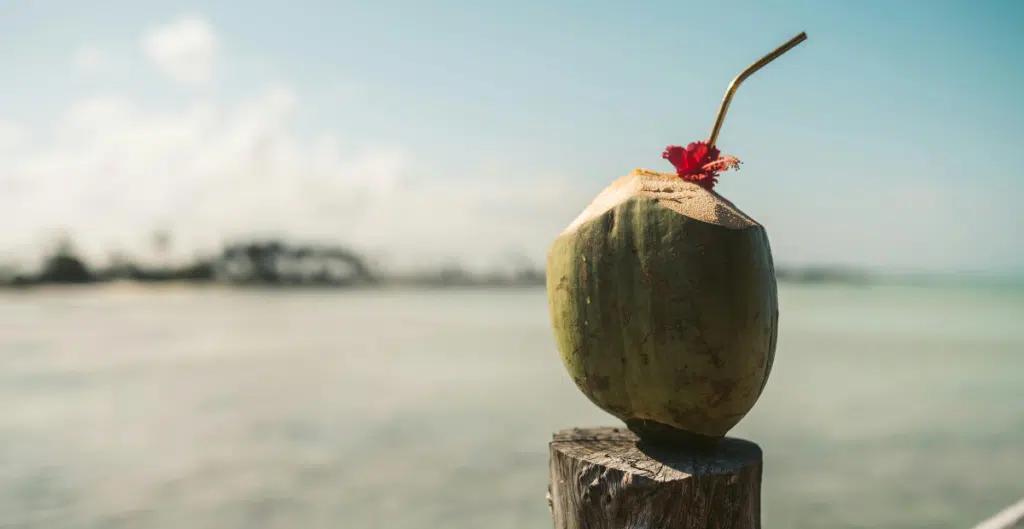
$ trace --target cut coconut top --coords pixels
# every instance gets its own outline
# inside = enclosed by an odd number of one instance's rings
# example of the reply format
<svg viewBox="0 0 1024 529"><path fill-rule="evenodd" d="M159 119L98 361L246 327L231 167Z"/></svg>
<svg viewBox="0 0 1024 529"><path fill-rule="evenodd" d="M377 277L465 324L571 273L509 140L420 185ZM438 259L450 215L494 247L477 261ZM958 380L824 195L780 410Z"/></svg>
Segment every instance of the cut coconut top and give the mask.
<svg viewBox="0 0 1024 529"><path fill-rule="evenodd" d="M684 180L675 174L638 169L616 180L601 192L567 228L565 232L573 231L585 222L601 215L625 201L635 197L642 197L658 200L661 205L678 213L703 222L733 229L741 229L758 226L757 222L745 214L729 201L715 192L707 190L696 184Z"/></svg>

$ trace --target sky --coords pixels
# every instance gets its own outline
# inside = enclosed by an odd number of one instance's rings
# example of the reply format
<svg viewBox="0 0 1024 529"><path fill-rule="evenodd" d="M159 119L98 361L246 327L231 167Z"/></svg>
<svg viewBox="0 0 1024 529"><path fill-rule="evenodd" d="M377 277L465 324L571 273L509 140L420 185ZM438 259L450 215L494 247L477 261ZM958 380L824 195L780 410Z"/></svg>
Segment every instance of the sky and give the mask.
<svg viewBox="0 0 1024 529"><path fill-rule="evenodd" d="M99 262L116 252L147 253L154 230L172 232L176 259L217 248L223 240L270 236L351 245L381 263L397 266L461 261L468 266L490 266L525 258L541 265L550 242L606 184L636 168L672 171L660 154L667 145L706 139L727 85L744 67L803 30L810 38L744 82L731 106L717 145L744 162L741 171L724 173L715 189L765 226L780 265L834 264L904 271L978 271L1017 274L1024 272L1024 174L1014 156L1024 144L1024 2L863 1L849 2L637 2L299 1L275 2L0 1L0 261L29 262L63 233L72 236L83 253Z"/></svg>

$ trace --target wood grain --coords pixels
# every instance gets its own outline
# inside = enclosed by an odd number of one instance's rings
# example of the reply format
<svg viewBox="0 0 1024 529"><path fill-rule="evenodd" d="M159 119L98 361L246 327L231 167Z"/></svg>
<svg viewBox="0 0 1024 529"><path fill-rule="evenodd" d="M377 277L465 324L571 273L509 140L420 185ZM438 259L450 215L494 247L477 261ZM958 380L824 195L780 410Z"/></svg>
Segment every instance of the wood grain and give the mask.
<svg viewBox="0 0 1024 529"><path fill-rule="evenodd" d="M556 529L760 529L760 487L762 472L762 451L756 444L741 439L725 438L712 445L663 444L649 445L642 442L629 430L617 428L575 428L556 432L550 445L550 474L549 499Z"/></svg>

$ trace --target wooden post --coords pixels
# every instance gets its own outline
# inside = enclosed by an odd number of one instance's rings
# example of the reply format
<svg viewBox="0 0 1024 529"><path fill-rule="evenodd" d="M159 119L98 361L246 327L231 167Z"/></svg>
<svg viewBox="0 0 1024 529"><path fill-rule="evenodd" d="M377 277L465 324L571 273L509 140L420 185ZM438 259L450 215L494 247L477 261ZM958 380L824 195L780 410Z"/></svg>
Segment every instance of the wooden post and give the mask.
<svg viewBox="0 0 1024 529"><path fill-rule="evenodd" d="M626 428L574 429L558 431L550 444L550 472L549 495L555 529L760 529L760 487L762 472L762 451L755 443L739 439L726 438L710 446L684 445L647 446Z"/></svg>

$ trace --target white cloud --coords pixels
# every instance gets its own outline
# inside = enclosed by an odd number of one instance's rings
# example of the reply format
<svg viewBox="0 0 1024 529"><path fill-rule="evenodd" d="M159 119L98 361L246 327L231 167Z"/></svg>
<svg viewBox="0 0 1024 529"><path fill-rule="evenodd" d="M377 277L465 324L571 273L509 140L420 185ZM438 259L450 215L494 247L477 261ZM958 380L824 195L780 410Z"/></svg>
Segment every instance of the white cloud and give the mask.
<svg viewBox="0 0 1024 529"><path fill-rule="evenodd" d="M95 46L85 46L77 50L72 54L71 61L72 67L78 71L85 74L100 74L110 72L113 68L113 63L111 59L105 51Z"/></svg>
<svg viewBox="0 0 1024 529"><path fill-rule="evenodd" d="M27 138L27 130L22 126L16 123L0 121L0 154L18 148Z"/></svg>
<svg viewBox="0 0 1024 529"><path fill-rule="evenodd" d="M269 86L229 103L211 103L198 94L182 106L150 106L116 93L73 101L50 130L33 130L19 123L0 123L0 223L20 229L0 231L0 255L31 255L45 250L46 239L68 230L87 257L103 260L112 252L147 252L151 231L166 228L174 234L179 256L185 257L198 250L216 250L224 240L260 234L354 245L399 266L438 263L452 257L472 265L490 265L510 252L523 252L540 264L549 240L583 207L586 193L571 193L553 177L542 187L516 174L472 173L473 168L423 167L409 163L417 156L400 146L342 141L354 131L323 129L300 135L292 125L303 99L290 85ZM144 38L145 53L164 74L178 82L197 87L211 80L217 58L217 36L201 17L187 17L152 31ZM75 65L88 71L110 62L97 48L84 48L75 54Z"/></svg>
<svg viewBox="0 0 1024 529"><path fill-rule="evenodd" d="M542 187L512 176L480 174L460 185L445 177L433 179L408 163L414 157L399 146L355 145L341 141L338 131L321 130L309 136L297 134L291 124L302 98L287 85L261 90L227 106L195 101L182 108L150 108L124 97L109 96L84 99L70 106L46 141L0 156L0 187L19 188L19 193L0 197L0 223L20 226L0 233L0 247L9 250L42 250L40 242L68 227L90 258L103 259L113 250L146 252L150 231L166 227L175 235L183 256L197 249L214 249L225 239L263 234L354 245L401 267L458 258L472 265L490 265L510 251L522 251L540 263L547 243L582 206L583 196L576 197L557 183ZM571 205L558 201L569 196Z"/></svg>
<svg viewBox="0 0 1024 529"><path fill-rule="evenodd" d="M176 21L149 31L142 39L142 48L145 55L157 68L161 73L173 81L187 86L201 86L210 83L214 77L218 54L218 38L212 25L200 16L185 16Z"/></svg>

